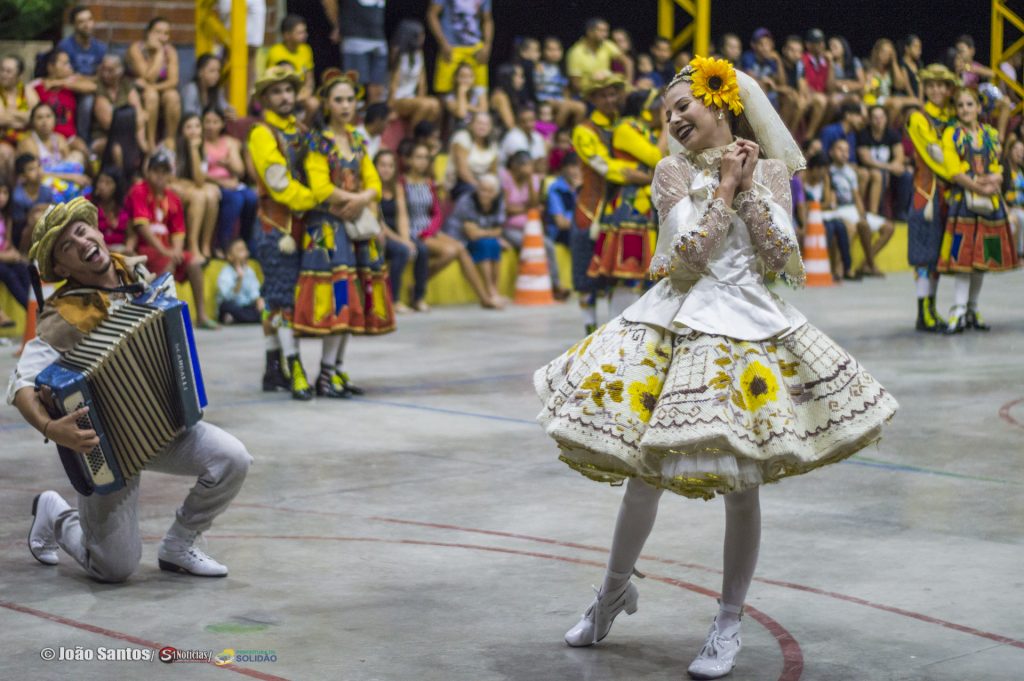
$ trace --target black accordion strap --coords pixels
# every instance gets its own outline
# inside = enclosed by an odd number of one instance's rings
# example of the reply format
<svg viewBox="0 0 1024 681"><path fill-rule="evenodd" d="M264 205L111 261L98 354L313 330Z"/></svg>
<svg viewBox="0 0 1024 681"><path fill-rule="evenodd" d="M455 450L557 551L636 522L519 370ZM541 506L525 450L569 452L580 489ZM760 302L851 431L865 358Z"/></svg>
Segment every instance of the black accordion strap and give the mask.
<svg viewBox="0 0 1024 681"><path fill-rule="evenodd" d="M41 313L44 303L41 280L39 273L34 263L30 263L28 269L33 292L36 298L38 307Z"/></svg>

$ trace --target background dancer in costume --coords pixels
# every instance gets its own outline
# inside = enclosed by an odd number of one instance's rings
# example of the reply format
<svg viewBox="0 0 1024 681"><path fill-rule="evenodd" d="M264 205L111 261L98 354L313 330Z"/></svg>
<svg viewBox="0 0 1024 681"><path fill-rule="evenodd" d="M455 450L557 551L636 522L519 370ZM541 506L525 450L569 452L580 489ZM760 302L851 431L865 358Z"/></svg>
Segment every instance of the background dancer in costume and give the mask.
<svg viewBox="0 0 1024 681"><path fill-rule="evenodd" d="M942 64L932 64L918 73L923 85L926 101L923 111L913 111L907 121L907 132L914 146L915 158L914 193L908 216L908 261L915 269L917 293L917 331L942 332L948 323L937 314L936 299L939 275L936 268L948 209L946 196L949 178L943 158L942 139L945 128L955 122L955 112L950 105L957 76Z"/></svg>
<svg viewBox="0 0 1024 681"><path fill-rule="evenodd" d="M605 281L610 295L610 317L617 316L639 298L647 278L651 255L652 236L657 227L649 185L626 184L620 186L612 185L600 217L600 233L595 244L594 253L587 275ZM664 155L658 143L664 115L662 101L656 90L639 90L628 94L623 111L623 117L615 127L612 140L614 158L635 163L639 172L650 173Z"/></svg>
<svg viewBox="0 0 1024 681"><path fill-rule="evenodd" d="M40 274L45 281L67 281L45 304L39 320L37 337L28 343L11 378L6 399L19 409L24 419L48 439L77 452L88 452L100 442L95 431L80 429L76 422L88 409L51 419L34 384L37 375L72 348L106 318L109 311L129 300L129 295L115 289L140 281L140 275L124 257L109 252L97 226L97 208L82 197L51 208L33 227L30 256L36 260ZM243 444L230 434L202 420L173 441L147 465L147 470L197 477L197 482L177 511L176 518L160 544L158 555L160 569L210 577L226 576L229 570L196 545L196 540L228 506L240 490L252 460ZM137 475L121 490L105 495L79 496L78 508L72 508L56 491L47 491L35 497L28 549L42 564L57 565L61 548L74 558L92 578L105 582L123 582L137 569L142 549L137 516L139 479Z"/></svg>
<svg viewBox="0 0 1024 681"><path fill-rule="evenodd" d="M603 586L581 619L564 637L570 646L589 646L605 638L617 613L637 610L638 590L629 580L655 520L660 495L666 489L686 497L710 499L719 494L725 497L726 517L722 598L706 642L688 671L696 679L718 678L731 672L740 648L740 617L756 564L760 539L759 486L844 459L879 438L882 425L894 415L898 404L850 355L810 324L800 312L767 290L761 271L777 272L796 284L804 280L791 215L790 176L805 165L801 153L758 84L723 60L698 58L677 75L665 92L668 131L687 150L660 161L654 173L653 196L661 224L650 273L661 280L629 309L535 374L535 386L545 405L538 418L561 449L561 460L596 482L626 483ZM733 127L742 112L758 140L733 139Z"/></svg>
<svg viewBox="0 0 1024 681"><path fill-rule="evenodd" d="M366 140L354 127L359 88L357 73L342 74L335 71L325 74L325 82L319 92L323 121L309 136L304 172L308 185L321 203L305 216L305 231L300 274L297 287L294 325L298 334L323 336L323 354L315 391L318 396L345 398L364 391L351 385L342 368L344 351L351 334L384 334L394 330L395 322L391 291L384 254L374 234L356 240L349 235L346 225L364 220L378 229L377 206L381 196L381 181L366 147Z"/></svg>
<svg viewBox="0 0 1024 681"><path fill-rule="evenodd" d="M645 185L651 182L651 174L638 169L637 162L616 158L613 153L613 135L620 116L624 83L621 76L608 72L602 72L593 75L584 88L584 94L595 108L590 116L574 128L572 136L573 147L583 163L583 181L577 200L574 227L569 238L572 254L573 286L579 295L586 333L590 333L607 319L608 295L607 282L590 276L588 272L594 255L595 239L592 233L600 227L600 218L610 197L614 196L620 186L628 184Z"/></svg>
<svg viewBox="0 0 1024 681"><path fill-rule="evenodd" d="M265 302L264 333L267 345L266 366L263 381L263 391L290 390L294 399L311 400L312 393L299 356L298 344L292 328L292 318L301 257L298 251L297 238L302 238L301 213L315 207L319 202L311 190L294 178L306 136L299 128L294 115L297 90L303 81L295 72L285 67L273 66L256 82L255 91L264 108L263 117L250 131L248 143L256 172L259 198L258 216L261 228L253 250L265 273L262 294ZM286 377L281 365L283 354L290 378Z"/></svg>
<svg viewBox="0 0 1024 681"><path fill-rule="evenodd" d="M955 274L954 301L945 333L958 333L967 328L985 331L991 329L982 319L977 306L985 272L998 272L1016 268L1018 261L1005 201L999 193L1002 182L1001 147L996 128L979 122L980 102L976 90L963 88L956 94L955 103L958 121L946 128L942 140L946 172L952 184L949 196L949 213L938 264L938 271L945 274Z"/></svg>

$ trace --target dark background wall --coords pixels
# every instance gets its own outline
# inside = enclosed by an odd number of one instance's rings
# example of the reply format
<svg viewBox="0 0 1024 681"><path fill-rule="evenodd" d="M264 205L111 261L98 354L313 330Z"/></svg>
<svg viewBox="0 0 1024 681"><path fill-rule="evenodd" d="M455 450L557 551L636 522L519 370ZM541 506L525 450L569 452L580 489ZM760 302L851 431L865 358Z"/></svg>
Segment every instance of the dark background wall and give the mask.
<svg viewBox="0 0 1024 681"><path fill-rule="evenodd" d="M813 26L820 27L829 35L839 33L847 38L858 56L867 56L876 38L887 37L896 40L913 31L923 38L926 62L938 60L961 33L972 34L977 44L979 61L988 62L991 3L986 0L849 0L844 2L823 0L712 0L712 40L726 32L737 32L745 43L755 28L765 26L775 34L777 40L792 32L800 33ZM560 37L567 47L581 35L583 22L590 16L601 15L615 27L622 26L630 31L638 48L644 48L657 33L657 0L492 0L496 28L495 65L510 54L515 37L525 35L541 37L550 34ZM337 51L328 41L320 0L289 0L289 10L310 18L311 41L320 63L337 58ZM387 0L388 34L402 17L424 18L430 0ZM428 37L428 62L432 64L433 42Z"/></svg>

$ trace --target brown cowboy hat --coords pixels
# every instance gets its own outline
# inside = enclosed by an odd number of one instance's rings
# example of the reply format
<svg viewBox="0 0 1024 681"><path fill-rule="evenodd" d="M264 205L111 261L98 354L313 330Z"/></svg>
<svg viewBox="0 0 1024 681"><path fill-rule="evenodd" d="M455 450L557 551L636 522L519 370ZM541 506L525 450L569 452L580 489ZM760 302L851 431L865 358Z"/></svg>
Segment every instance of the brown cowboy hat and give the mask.
<svg viewBox="0 0 1024 681"><path fill-rule="evenodd" d="M257 98L261 96L266 89L275 84L285 82L291 83L297 91L303 83L303 80L299 74L285 66L277 65L268 68L260 78L256 82L254 88L254 93Z"/></svg>

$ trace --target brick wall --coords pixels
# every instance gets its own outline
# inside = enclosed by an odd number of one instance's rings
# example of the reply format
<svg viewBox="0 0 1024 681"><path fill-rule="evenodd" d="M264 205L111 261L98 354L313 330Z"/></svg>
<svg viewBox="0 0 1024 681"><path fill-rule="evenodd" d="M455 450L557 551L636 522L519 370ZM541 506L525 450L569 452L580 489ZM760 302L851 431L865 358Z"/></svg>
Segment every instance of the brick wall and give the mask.
<svg viewBox="0 0 1024 681"><path fill-rule="evenodd" d="M92 0L85 3L92 8L96 22L96 35L100 40L118 45L127 45L142 38L146 24L155 17L160 16L167 18L171 25L171 41L179 47L193 46L195 42L195 0L159 0L147 2L143 0ZM275 40L277 21L274 0L270 0L268 4L267 23L267 45Z"/></svg>

